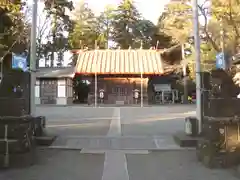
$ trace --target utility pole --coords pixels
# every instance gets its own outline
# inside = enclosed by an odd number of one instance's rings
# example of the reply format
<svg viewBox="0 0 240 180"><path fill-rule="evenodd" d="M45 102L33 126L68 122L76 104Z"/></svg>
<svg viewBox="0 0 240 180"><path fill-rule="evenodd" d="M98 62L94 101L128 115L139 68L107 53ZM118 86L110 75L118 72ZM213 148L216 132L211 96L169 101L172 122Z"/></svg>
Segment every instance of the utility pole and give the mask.
<svg viewBox="0 0 240 180"><path fill-rule="evenodd" d="M95 87L95 91L94 95L95 99L95 104L94 102L95 106L96 107L97 107L97 103L98 97L97 92L98 94L97 90L98 88L97 75L98 67L97 60L98 56L96 59L96 54L94 58L95 60L94 64L95 62L95 79L94 77L95 81L95 84L94 82ZM97 50L97 40L95 40L95 50Z"/></svg>
<svg viewBox="0 0 240 180"><path fill-rule="evenodd" d="M201 95L201 68L200 49L200 43L199 28L198 9L198 0L192 0L193 21L194 39L195 50L196 68L196 113L198 121L199 135L202 131L202 111L201 104L202 106Z"/></svg>
<svg viewBox="0 0 240 180"><path fill-rule="evenodd" d="M221 28L220 32L221 40L221 49L223 56L222 60L223 62L222 61L223 67L223 69L226 70L227 68L227 66L225 58L225 44L224 46L225 42L225 37L223 23L223 19L221 19L220 24L220 28Z"/></svg>
<svg viewBox="0 0 240 180"><path fill-rule="evenodd" d="M31 39L30 54L30 70L31 74L30 91L30 107L31 115L34 116L36 112L35 99L35 92L36 72L36 35L37 19L38 1L39 0L33 0L33 5L32 18L31 35Z"/></svg>
<svg viewBox="0 0 240 180"><path fill-rule="evenodd" d="M140 72L141 70L141 84L140 88L141 94L141 107L143 107L143 58L145 58L145 56L144 56L140 59L142 60L141 63L141 67L140 65L141 69ZM143 43L141 40L141 45L140 49L142 50Z"/></svg>

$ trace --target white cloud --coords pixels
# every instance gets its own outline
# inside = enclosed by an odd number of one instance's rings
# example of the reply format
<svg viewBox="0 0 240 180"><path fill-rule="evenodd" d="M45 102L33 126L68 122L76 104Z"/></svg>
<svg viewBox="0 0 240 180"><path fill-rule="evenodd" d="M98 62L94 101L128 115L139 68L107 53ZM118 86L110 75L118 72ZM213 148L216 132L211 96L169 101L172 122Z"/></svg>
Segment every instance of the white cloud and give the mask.
<svg viewBox="0 0 240 180"><path fill-rule="evenodd" d="M164 6L171 0L161 0L137 0L135 1L138 9L146 19L151 20L153 23L157 23L157 21L159 17L164 9Z"/></svg>

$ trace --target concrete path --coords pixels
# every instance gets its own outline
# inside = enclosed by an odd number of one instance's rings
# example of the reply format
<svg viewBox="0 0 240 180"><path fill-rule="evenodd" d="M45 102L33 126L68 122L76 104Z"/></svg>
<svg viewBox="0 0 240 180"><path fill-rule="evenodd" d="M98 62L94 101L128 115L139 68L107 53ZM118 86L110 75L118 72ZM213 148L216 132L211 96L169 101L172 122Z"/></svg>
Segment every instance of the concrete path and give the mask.
<svg viewBox="0 0 240 180"><path fill-rule="evenodd" d="M128 108L123 108L117 107L112 109L112 117L111 121L109 125L108 133L104 136L62 136L58 138L50 148L57 149L68 149L81 150L81 154L100 154L104 153L105 156L103 173L102 176L102 180L129 180L129 175L128 171L126 158L126 154L148 154L149 150L170 149L182 149L175 144L170 136L161 136L163 137L155 136L125 136L122 132L122 128L125 122L120 122L125 119L120 117L123 112L123 116L128 113ZM128 118L133 118L133 115L128 114ZM174 118L178 115L175 113ZM135 114L139 116L139 112ZM75 128L78 124L74 124ZM161 119L159 116L157 120ZM132 120L127 122L134 121Z"/></svg>
<svg viewBox="0 0 240 180"><path fill-rule="evenodd" d="M112 179L119 180L129 180L127 165L125 153L118 151L109 151L105 153L104 169L103 171L102 180L114 180ZM121 137L121 125L120 108L115 108L113 114L113 118L110 124L109 132L108 132L107 136Z"/></svg>
<svg viewBox="0 0 240 180"><path fill-rule="evenodd" d="M75 106L69 107L38 107L37 112L48 117L47 125L49 132L59 134L58 138L50 148L38 151L38 160L35 165L27 168L15 169L7 171L0 171L0 180L103 180L186 180L200 180L204 179L215 180L237 180L232 171L233 170L212 170L204 168L196 159L195 151L180 148L176 146L172 138L172 133L183 129L184 116L194 115L194 106L169 106L159 107L132 108L128 107L102 108L79 107Z"/></svg>

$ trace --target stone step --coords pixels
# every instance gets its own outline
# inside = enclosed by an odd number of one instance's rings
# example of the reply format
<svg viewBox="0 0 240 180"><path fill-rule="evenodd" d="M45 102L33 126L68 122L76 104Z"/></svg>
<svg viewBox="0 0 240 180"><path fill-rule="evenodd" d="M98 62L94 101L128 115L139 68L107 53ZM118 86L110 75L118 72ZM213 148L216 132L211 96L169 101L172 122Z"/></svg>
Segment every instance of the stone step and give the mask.
<svg viewBox="0 0 240 180"><path fill-rule="evenodd" d="M101 149L110 150L157 150L182 149L182 148L175 144L174 139L173 141L172 137L167 136L163 137L140 137L122 136L118 137L98 136L76 136L66 137L62 136L64 137L58 137L55 141L49 148L64 149L80 150L83 149L95 149L103 150Z"/></svg>

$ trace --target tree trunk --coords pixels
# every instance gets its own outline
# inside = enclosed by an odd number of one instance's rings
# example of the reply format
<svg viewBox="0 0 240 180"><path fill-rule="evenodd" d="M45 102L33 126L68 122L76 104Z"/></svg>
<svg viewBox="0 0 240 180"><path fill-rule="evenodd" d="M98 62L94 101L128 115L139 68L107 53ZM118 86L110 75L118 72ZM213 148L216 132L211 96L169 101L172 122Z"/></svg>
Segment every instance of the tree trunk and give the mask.
<svg viewBox="0 0 240 180"><path fill-rule="evenodd" d="M52 43L52 48L51 61L51 65L49 66L54 67L54 55L56 48L56 37L57 23L57 17L54 13L53 22L52 37L53 42Z"/></svg>

